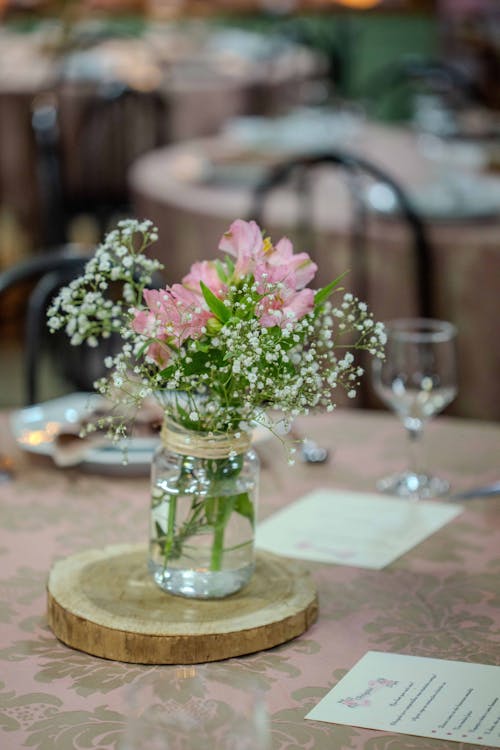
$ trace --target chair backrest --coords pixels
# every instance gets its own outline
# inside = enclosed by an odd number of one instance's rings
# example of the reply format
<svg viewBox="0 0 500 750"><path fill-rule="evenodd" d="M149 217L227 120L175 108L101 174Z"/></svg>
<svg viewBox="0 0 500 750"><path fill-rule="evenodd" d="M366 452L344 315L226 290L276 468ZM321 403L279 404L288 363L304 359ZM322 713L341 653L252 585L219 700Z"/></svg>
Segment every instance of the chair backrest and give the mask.
<svg viewBox="0 0 500 750"><path fill-rule="evenodd" d="M367 301L373 309L369 288L369 250L374 246L367 241L368 215L369 210L366 194L366 178L390 191L399 209L398 219L403 220L410 232L413 264L413 274L416 285L417 314L423 317L431 317L431 303L432 255L425 226L399 182L376 165L359 155L341 150L331 150L325 153L293 157L272 168L256 189L250 216L261 226L266 227L265 209L267 200L276 188L290 184L290 180L296 177L295 187L299 192L298 213L297 220L300 231L308 240L301 243L301 249L309 250L314 260L315 252L315 239L318 235L314 223L314 197L312 193L315 171L324 167L333 168L346 183L347 192L351 199L351 215L348 227L348 239L350 258L349 288L363 300ZM361 382L356 402L355 406L373 408L380 406L371 389L369 379L365 378ZM360 362L367 367L366 357L360 356ZM406 305L406 292L402 291L403 300ZM382 274L386 273L386 265L382 265ZM408 290L413 280L408 277Z"/></svg>
<svg viewBox="0 0 500 750"><path fill-rule="evenodd" d="M361 182L366 176L388 189L394 197L400 216L411 231L413 259L417 289L418 314L424 317L431 317L432 253L425 226L400 183L385 171L365 158L347 151L330 149L326 152L293 157L271 168L255 189L249 218L255 219L260 226L265 226L265 207L270 194L278 187L289 184L292 177L298 175L297 189L300 193L299 214L296 225L307 236L309 249L313 248L315 231L310 187L314 170L324 165L339 169L346 177L353 210L350 225L350 241L352 278L356 293L361 297L366 296L367 277L366 228L368 211L366 197Z"/></svg>
<svg viewBox="0 0 500 750"><path fill-rule="evenodd" d="M168 142L168 102L160 90L140 91L118 81L113 81L90 88L82 84L80 93L78 84L61 81L54 95L40 99L33 112L32 123L36 147L38 178L43 213L42 222L45 228L45 244L68 241L68 224L77 214L90 214L95 218L99 236L106 232L117 216L131 211L127 182L127 172L132 162L140 155Z"/></svg>
<svg viewBox="0 0 500 750"><path fill-rule="evenodd" d="M450 111L473 105L484 106L487 102L473 78L457 66L444 60L428 58L412 55L406 55L373 72L363 84L359 95L367 104L373 115L381 114L392 119L406 119L414 117L419 95L428 95L439 99Z"/></svg>
<svg viewBox="0 0 500 750"><path fill-rule="evenodd" d="M51 301L60 288L81 274L91 255L74 245L66 245L33 257L22 263L0 274L0 296L17 285L32 281L34 285L28 297L26 307L24 337L24 373L25 403L29 405L39 402L39 383L41 356L44 349L50 350L57 363L58 373L75 391L93 391L93 383L108 372L103 360L109 355L116 353L121 346L121 340L118 334L113 334L107 339L99 341L98 347L72 346L65 332L60 330L54 334L49 334L46 321L46 310ZM153 278L150 286L157 288L163 285L163 278L157 273Z"/></svg>
<svg viewBox="0 0 500 750"><path fill-rule="evenodd" d="M157 90L141 91L130 87L118 80L101 86L89 96L80 116L77 131L69 142L78 148L79 164L76 165L75 176L81 181L72 186L76 197L84 200L88 195L90 200L113 204L126 203L128 196L126 180L128 168L139 155L167 143L167 103L164 95Z"/></svg>
<svg viewBox="0 0 500 750"><path fill-rule="evenodd" d="M18 286L32 282L33 286L28 295L26 307L24 329L24 381L25 401L28 405L38 402L38 384L41 356L48 333L45 318L45 313L48 302L57 289L81 273L90 256L77 246L66 245L35 256L17 265L6 270L0 274L0 296ZM64 353L59 350L60 362L65 362ZM71 382L72 386L77 387L77 383ZM69 343L65 348L68 354Z"/></svg>

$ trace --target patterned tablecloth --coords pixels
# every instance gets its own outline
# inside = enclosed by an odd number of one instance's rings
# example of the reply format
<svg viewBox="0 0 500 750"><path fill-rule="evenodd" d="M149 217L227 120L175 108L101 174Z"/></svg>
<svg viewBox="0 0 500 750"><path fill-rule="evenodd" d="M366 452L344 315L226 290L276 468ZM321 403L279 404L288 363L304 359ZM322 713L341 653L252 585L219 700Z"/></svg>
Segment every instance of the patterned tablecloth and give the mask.
<svg viewBox="0 0 500 750"><path fill-rule="evenodd" d="M368 649L491 664L500 664L500 498L466 500L463 514L382 571L323 564L307 563L319 591L320 611L318 622L296 640L270 650L209 665L212 678L229 688L234 683L263 689L271 721L273 750L299 748L319 750L464 750L473 746L303 720L305 716ZM102 660L71 649L58 642L48 628L45 613L45 585L53 561L79 551L112 543L145 541L147 532L148 478L103 477L77 470L58 471L47 458L29 456L16 450L7 428L7 415L1 415L0 450L15 456L17 468L15 480L0 485L0 593L0 748L7 750L29 747L39 750L117 749L126 723L129 692L160 674L174 676L175 666L147 667ZM400 424L389 414L340 410L329 417L316 417L297 423L300 430L332 447L328 464L288 466L279 443L271 440L258 446L262 461L261 519L317 487L372 490L377 476L405 465L406 448ZM498 479L500 425L441 417L429 426L425 440L431 468L451 479L454 491ZM175 699L179 706L190 697L181 692Z"/></svg>

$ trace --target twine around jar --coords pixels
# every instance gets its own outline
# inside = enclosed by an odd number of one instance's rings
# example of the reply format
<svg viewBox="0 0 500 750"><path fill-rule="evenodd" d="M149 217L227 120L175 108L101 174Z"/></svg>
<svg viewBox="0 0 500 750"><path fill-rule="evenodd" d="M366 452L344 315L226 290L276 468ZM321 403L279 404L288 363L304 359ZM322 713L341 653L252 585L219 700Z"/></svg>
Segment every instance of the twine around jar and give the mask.
<svg viewBox="0 0 500 750"><path fill-rule="evenodd" d="M199 433L185 429L176 423L170 423L165 419L161 431L161 439L164 446L177 453L207 459L219 459L244 453L251 447L251 434L244 431L237 433L218 434Z"/></svg>

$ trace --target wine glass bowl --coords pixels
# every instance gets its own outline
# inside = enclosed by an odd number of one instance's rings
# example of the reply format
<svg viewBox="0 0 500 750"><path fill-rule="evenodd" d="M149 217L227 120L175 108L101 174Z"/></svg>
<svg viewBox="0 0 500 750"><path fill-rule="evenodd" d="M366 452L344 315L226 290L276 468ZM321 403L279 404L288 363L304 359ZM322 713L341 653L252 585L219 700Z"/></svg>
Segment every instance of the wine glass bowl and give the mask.
<svg viewBox="0 0 500 750"><path fill-rule="evenodd" d="M382 401L399 416L407 432L412 450L411 464L408 470L382 479L377 484L378 490L402 497L418 498L433 497L445 494L449 491L449 483L445 480L428 474L422 469L419 455L419 447L425 423L449 405L457 395L457 373L455 345L457 332L455 326L449 322L422 318L408 318L386 322L387 341L384 359L374 359L372 366L372 380L375 391Z"/></svg>

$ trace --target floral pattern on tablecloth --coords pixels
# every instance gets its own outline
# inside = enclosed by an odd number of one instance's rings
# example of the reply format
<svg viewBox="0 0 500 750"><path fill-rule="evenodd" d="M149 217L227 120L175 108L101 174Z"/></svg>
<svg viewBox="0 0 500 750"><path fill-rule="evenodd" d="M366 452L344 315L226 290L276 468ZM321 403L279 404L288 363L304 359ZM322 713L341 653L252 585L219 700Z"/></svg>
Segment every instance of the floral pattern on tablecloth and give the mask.
<svg viewBox="0 0 500 750"><path fill-rule="evenodd" d="M494 664L500 663L500 501L494 499L465 503L462 515L382 571L305 562L319 590L319 619L302 636L270 650L208 665L213 679L229 689L235 679L248 690L264 691L271 721L273 750L471 750L471 745L387 733L306 720L305 715L369 649ZM119 750L127 720L129 693L160 674L168 683L177 666L152 667L109 661L70 649L55 639L47 624L45 586L52 562L80 550L112 543L144 541L147 528L148 480L104 478L76 471L58 472L49 466L27 463L28 468L14 482L0 486L0 702L0 746L2 750ZM318 486L344 486L362 490L386 468L387 440L399 434L399 424L383 417L335 414L335 431L332 436L330 422L320 421L311 436L336 442L335 459L322 467L288 467L278 449L266 443L262 487L262 517ZM492 455L500 455L500 430L462 422L458 430L444 422L436 425L435 440L446 445L442 460L445 471L458 482L473 449L477 468L475 479L492 479ZM189 694L173 696L180 705Z"/></svg>

